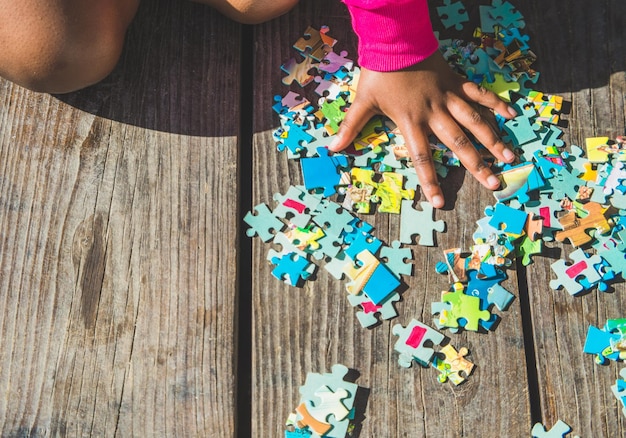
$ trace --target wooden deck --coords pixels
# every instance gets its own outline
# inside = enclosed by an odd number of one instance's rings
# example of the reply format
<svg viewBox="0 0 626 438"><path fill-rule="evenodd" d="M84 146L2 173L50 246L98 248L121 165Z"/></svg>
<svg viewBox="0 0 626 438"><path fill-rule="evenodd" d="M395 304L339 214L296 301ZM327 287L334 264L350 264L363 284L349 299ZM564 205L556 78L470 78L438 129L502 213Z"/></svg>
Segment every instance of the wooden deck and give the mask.
<svg viewBox="0 0 626 438"><path fill-rule="evenodd" d="M414 318L430 322L430 305L449 284L433 271L443 248L469 245L478 220L494 197L462 171L454 172L445 185L450 205L436 215L448 223L435 248L415 247L415 275L409 279L397 319L371 330L361 329L345 296L344 285L322 271L301 290L276 282L265 259L269 246L245 236L244 212L301 180L298 166L276 151L271 133L279 121L270 109L273 95L285 92L279 66L292 55L291 45L308 25L329 24L333 36L353 55L356 43L344 5L335 0L303 1L297 9L275 21L250 28L232 23L205 7L185 1L144 2L128 36L128 44L117 70L101 84L64 97L36 94L0 80L0 436L83 436L280 437L286 417L295 407L307 372L327 372L337 361L353 369L361 390L358 399L360 437L527 437L535 420L550 426L562 418L582 437L625 437L626 421L610 389L622 364L599 367L582 350L587 328L624 315L626 286L618 283L614 292L575 297L549 289L550 263L562 253L557 245L526 270L512 271L505 285L517 295L495 332L451 335L454 345L467 345L478 368L468 382L458 387L438 383L432 370L398 367L391 326ZM581 144L587 136L624 134L626 82L626 3L620 0L553 2L515 1L524 15L541 76L537 89L561 95L573 103L565 142ZM381 238L391 242L399 233L399 218L378 214L368 218Z"/></svg>

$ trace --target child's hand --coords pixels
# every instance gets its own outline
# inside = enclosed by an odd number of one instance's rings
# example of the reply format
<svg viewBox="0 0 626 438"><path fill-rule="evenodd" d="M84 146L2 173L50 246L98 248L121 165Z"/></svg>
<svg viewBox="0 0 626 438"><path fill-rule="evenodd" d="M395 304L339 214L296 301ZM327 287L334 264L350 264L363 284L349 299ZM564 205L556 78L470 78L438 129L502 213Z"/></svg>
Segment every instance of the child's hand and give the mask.
<svg viewBox="0 0 626 438"><path fill-rule="evenodd" d="M486 187L492 190L499 188L499 180L486 165L461 127L468 129L497 159L509 163L516 158L499 137L489 122L473 104L477 103L493 110L507 119L514 117L516 112L493 93L465 80L450 68L438 51L421 63L401 71L387 72L378 72L362 68L356 97L340 127L336 140L329 148L335 152L347 148L371 117L381 113L393 120L403 135L425 196L435 208L444 207L444 198L437 178L428 137L432 133L454 152L469 171Z"/></svg>

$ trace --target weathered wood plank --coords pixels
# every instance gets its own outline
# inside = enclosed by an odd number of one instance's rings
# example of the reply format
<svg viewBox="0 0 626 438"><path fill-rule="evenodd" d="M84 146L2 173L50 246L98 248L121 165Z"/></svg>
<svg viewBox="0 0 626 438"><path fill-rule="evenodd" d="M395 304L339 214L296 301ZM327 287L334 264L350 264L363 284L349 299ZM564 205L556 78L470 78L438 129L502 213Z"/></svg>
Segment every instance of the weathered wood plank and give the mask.
<svg viewBox="0 0 626 438"><path fill-rule="evenodd" d="M549 244L550 249L545 257L538 257L528 269L529 290L535 339L541 410L544 423L550 427L560 418L572 426L573 432L581 436L624 436L626 425L617 401L610 390L622 366L615 362L603 367L595 365L593 357L582 352L588 326L592 324L601 327L608 318L622 317L626 302L624 296L626 289L623 283L616 284L613 292L604 294L595 290L588 295L572 297L564 290L552 291L547 282L557 276L550 270L550 264L559 258L567 259L574 248L568 244L560 245ZM555 3L533 2L520 8L533 18L526 21L537 51L542 76L538 85L545 92L559 93L572 102L572 112L568 118L570 126L565 132L565 139L568 144L584 145L584 138L596 136L614 137L625 132L624 99L626 87L624 51L626 47L620 30L625 26L626 5L622 2L609 0L596 2L577 2L570 7L561 7Z"/></svg>
<svg viewBox="0 0 626 438"><path fill-rule="evenodd" d="M359 377L357 381L365 390L358 405L365 417L359 426L361 436L391 437L402 436L484 436L485 426L496 436L525 436L531 428L530 411L519 301L514 302L509 311L501 313L502 321L494 333L466 333L450 336L453 346L468 346L478 367L469 382L457 388L439 384L433 370L416 367L407 370L399 366L393 345L397 339L390 329L396 323L406 324L414 317L432 326L431 303L440 300L441 291L449 288L448 279L433 272L436 262L442 259L442 248L459 246L467 249L485 207L494 202L493 196L460 170L447 179L445 187L452 208L436 214L448 223L448 232L439 237L438 247L428 249L415 245L415 274L408 282L408 288L398 306L399 317L372 330L362 329L346 299L345 281L336 281L321 268L316 280L299 289L287 287L271 276L271 266L264 260L269 247L255 239L253 257L255 265L253 295L254 316L253 325L253 431L259 436L278 436L288 413L294 409L299 399L298 387L303 384L307 372L328 372L333 363L340 362L355 370ZM284 94L287 90L281 83L280 64L295 54L290 46L308 25L329 25L330 33L355 57L355 41L345 9L338 1L303 3L292 13L274 22L259 26L255 33L257 56L255 63L258 75L255 102L254 175L254 203L271 202L273 193L284 193L290 184L301 182L297 163L288 163L285 154L276 153L271 133L279 121L269 110L273 94ZM399 237L399 218L381 214L363 217L377 228L376 235L388 243ZM505 286L516 291L516 278L513 271Z"/></svg>
<svg viewBox="0 0 626 438"><path fill-rule="evenodd" d="M57 98L33 93L0 81L0 158L2 177L0 181L0 337L3 350L0 367L0 433L4 436L233 436L235 432L235 352L237 252L231 243L239 231L238 213L232 202L237 190L240 28L204 7L190 3L158 1L144 4L128 35L128 45L118 69L102 83L84 91Z"/></svg>

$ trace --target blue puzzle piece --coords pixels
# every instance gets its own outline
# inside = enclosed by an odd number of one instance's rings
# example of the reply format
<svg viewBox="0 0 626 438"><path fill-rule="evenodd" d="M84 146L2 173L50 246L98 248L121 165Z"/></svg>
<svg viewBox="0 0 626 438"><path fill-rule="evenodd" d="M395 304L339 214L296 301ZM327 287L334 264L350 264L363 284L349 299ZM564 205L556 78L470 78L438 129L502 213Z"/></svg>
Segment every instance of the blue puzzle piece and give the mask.
<svg viewBox="0 0 626 438"><path fill-rule="evenodd" d="M596 362L601 365L606 363L607 359L616 361L619 357L619 352L608 353L611 346L611 342L620 340L621 336L618 334L614 334L600 329L592 325L588 330L583 352L586 353L595 355Z"/></svg>
<svg viewBox="0 0 626 438"><path fill-rule="evenodd" d="M489 217L490 215L489 225L508 234L515 235L521 235L524 230L528 215L526 212L513 208L501 203L497 203L495 207L486 207L485 212Z"/></svg>
<svg viewBox="0 0 626 438"><path fill-rule="evenodd" d="M302 280L306 280L312 273L316 265L311 264L306 258L294 253L289 253L279 258L277 257L272 258L272 262L277 266L272 271L272 275L278 279L284 281L292 286L297 286Z"/></svg>
<svg viewBox="0 0 626 438"><path fill-rule="evenodd" d="M363 292L369 297L374 304L378 305L390 296L400 286L400 282L390 270L385 265L381 263L373 272L369 280L363 288Z"/></svg>
<svg viewBox="0 0 626 438"><path fill-rule="evenodd" d="M304 185L307 190L316 189L323 189L323 196L329 197L336 193L336 187L340 182L342 168L347 168L348 164L348 158L340 154L330 155L328 148L317 148L318 157L304 158L301 161L301 166L303 177Z"/></svg>

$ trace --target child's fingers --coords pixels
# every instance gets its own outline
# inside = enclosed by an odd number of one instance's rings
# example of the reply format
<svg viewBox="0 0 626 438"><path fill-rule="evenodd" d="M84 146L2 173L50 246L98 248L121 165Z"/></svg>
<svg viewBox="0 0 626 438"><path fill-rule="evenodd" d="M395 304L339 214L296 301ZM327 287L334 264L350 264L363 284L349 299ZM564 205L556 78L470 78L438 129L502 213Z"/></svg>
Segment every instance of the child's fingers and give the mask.
<svg viewBox="0 0 626 438"><path fill-rule="evenodd" d="M448 101L448 109L453 116L460 124L471 132L498 160L509 163L515 159L515 155L505 144L489 122L478 110L461 98L453 98Z"/></svg>
<svg viewBox="0 0 626 438"><path fill-rule="evenodd" d="M412 162L417 174L423 194L433 207L438 208L442 208L445 202L434 165L430 144L426 130L409 123L404 126L398 125L403 134Z"/></svg>
<svg viewBox="0 0 626 438"><path fill-rule="evenodd" d="M431 121L431 127L433 134L455 153L468 171L483 185L487 188L493 190L497 189L500 184L500 180L493 174L463 130L458 125L456 120L449 115L442 114L437 117L436 122Z"/></svg>
<svg viewBox="0 0 626 438"><path fill-rule="evenodd" d="M472 82L466 82L462 84L462 89L469 100L473 101L493 110L503 117L509 119L517 116L517 111L501 99L494 93Z"/></svg>
<svg viewBox="0 0 626 438"><path fill-rule="evenodd" d="M361 101L357 98L349 109L340 125L339 130L334 140L329 146L329 150L336 152L340 151L348 147L366 124L376 113L376 112L366 105L360 103Z"/></svg>

